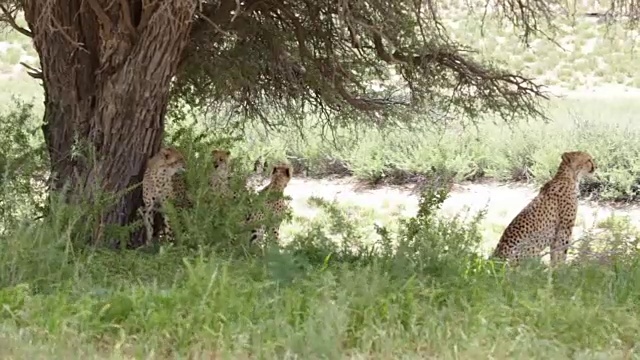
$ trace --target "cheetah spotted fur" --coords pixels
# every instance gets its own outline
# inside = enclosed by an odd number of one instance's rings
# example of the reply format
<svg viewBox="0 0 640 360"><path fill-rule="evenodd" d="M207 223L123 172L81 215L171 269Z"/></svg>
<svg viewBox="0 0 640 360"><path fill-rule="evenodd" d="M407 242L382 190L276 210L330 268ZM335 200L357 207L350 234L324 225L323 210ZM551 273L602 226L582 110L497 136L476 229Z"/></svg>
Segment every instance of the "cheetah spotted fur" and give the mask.
<svg viewBox="0 0 640 360"><path fill-rule="evenodd" d="M228 197L233 195L230 188L229 183L230 172L229 159L231 154L229 150L214 149L211 153L211 157L213 162L213 169L210 176L209 184L213 191L219 195L224 197Z"/></svg>
<svg viewBox="0 0 640 360"><path fill-rule="evenodd" d="M209 183L211 188L217 195L227 199L231 198L237 201L240 196L239 191L233 191L230 182L232 175L230 159L231 154L229 150L214 149L211 153L213 164L213 169L210 176ZM244 180L245 189L249 191L254 191L256 184L260 182L264 170L267 166L266 160L263 164L259 159L254 163L253 174L248 177Z"/></svg>
<svg viewBox="0 0 640 360"><path fill-rule="evenodd" d="M577 214L579 187L579 182L584 175L592 175L596 169L595 161L588 153L580 151L564 152L561 157L561 162L554 177L543 185L539 193L510 223L504 231L492 256L516 264L521 260L530 257L538 257L545 248L549 247L551 251L551 266L565 261L570 243Z"/></svg>
<svg viewBox="0 0 640 360"><path fill-rule="evenodd" d="M247 217L246 222L252 225L258 223L265 221L267 217L264 211L270 211L275 218L273 223L270 227L270 232L273 236L275 241L279 241L280 235L279 229L281 224L284 220L286 213L289 209L289 205L287 200L284 196L284 191L291 179L292 175L292 170L290 166L284 163L280 163L273 166L269 184L259 191L259 197L267 197L264 204L265 210L254 211ZM265 233L265 225L261 225L252 229L251 234L250 243L260 242L264 237Z"/></svg>
<svg viewBox="0 0 640 360"><path fill-rule="evenodd" d="M142 183L143 203L142 217L145 227L147 244L151 241L153 234L154 213L160 209L166 200L170 200L189 205L191 203L186 194L186 185L182 176L186 168L186 162L184 156L174 147L161 148L158 153L148 160ZM174 236L166 215L164 218L164 234L169 237Z"/></svg>

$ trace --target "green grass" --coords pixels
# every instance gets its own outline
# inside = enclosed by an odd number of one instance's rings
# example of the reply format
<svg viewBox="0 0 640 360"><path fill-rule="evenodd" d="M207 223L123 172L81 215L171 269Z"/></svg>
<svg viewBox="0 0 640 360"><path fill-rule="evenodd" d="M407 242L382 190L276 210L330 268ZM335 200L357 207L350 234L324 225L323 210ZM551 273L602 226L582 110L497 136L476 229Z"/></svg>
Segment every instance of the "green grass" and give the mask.
<svg viewBox="0 0 640 360"><path fill-rule="evenodd" d="M395 226L379 231L377 251L358 241L364 234L358 233L371 214L316 200L310 201L321 214L312 220L295 219L303 230L289 236L289 245L267 248L262 253L245 254L238 243L233 247L216 248L217 241L210 238L197 249L166 247L155 253L147 251L80 251L74 247L77 234L68 227L79 219L79 212L58 207L56 218L18 226L0 239L0 353L3 358L151 358L159 359L178 358L299 358L356 359L367 358L464 359L490 356L497 359L526 358L623 358L631 354L640 330L637 301L640 291L637 259L631 255L603 265L585 261L550 272L535 264L507 273L500 266L477 256L473 250L480 241L477 219L469 223L439 219L432 214L439 204L438 195L426 195L418 217L396 221ZM210 229L202 222L179 236L178 241L189 241ZM354 242L339 245L331 240L335 235ZM204 203L193 211L211 211ZM622 228L612 219L605 227Z"/></svg>

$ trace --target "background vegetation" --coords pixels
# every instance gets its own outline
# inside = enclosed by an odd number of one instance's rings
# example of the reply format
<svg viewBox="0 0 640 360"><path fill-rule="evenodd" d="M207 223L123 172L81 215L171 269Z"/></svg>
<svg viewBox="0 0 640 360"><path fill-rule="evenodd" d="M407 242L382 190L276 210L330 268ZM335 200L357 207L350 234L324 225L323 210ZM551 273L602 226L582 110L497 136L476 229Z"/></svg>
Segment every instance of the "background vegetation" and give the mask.
<svg viewBox="0 0 640 360"><path fill-rule="evenodd" d="M548 102L549 123L520 122L509 127L488 118L476 127L455 125L389 129L382 132L359 128L323 129L310 117L304 128L269 131L250 124L241 140L229 142L238 130L224 127L227 123L206 112L173 118L167 140L179 145L189 157L189 179L198 207L186 215L178 239L183 246L116 253L79 249L74 246L82 234L79 212L94 211L53 204L54 217L34 221L42 202L45 162L39 125L42 109L41 87L21 70L19 61L36 64L29 40L7 30L0 41L0 98L4 107L0 127L2 190L0 201L0 357L5 358L241 358L477 358L540 358L619 359L637 358L640 284L635 248L638 232L624 219L611 218L599 224L599 232L583 234L584 239L598 238L607 250L632 247L633 251L613 258L581 249L573 251L578 262L552 273L537 264L508 272L477 254L482 240L479 216L468 221L440 217L436 211L445 194L435 189L425 192L419 213L410 219L393 216L381 227L371 226L381 210L311 199L307 205L319 215L311 219L293 215L283 247L269 247L256 257L216 227L223 220L210 218L222 205L206 201L206 159L202 155L211 144L230 143L235 154L246 154L247 164L258 155L288 159L298 168L297 174L321 177L333 174L352 175L368 181L411 182L453 172L460 181L490 177L502 180L543 182L553 174L561 152L572 148L592 152L599 166L597 178L583 185L583 194L604 200L635 201L640 192L639 130L640 101L633 95L640 85L640 63L634 48L638 36L613 23L607 32L603 24L586 17L567 19L555 41L537 39L526 49L505 25L489 19L480 33L481 12L463 12L453 3L444 3L454 38L477 47L481 56L496 59L537 78L569 96ZM11 100L16 95L27 103Z"/></svg>

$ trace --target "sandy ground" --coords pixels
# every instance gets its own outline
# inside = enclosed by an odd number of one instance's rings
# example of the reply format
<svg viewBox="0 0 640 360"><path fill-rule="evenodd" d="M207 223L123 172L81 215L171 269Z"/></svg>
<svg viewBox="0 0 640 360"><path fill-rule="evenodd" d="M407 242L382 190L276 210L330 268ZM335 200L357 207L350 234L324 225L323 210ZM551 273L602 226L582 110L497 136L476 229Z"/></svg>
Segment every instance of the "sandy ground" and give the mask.
<svg viewBox="0 0 640 360"><path fill-rule="evenodd" d="M415 186L384 186L373 188L363 186L353 179L322 180L304 179L292 179L285 193L293 198L292 205L295 216L313 217L317 210L309 206L307 200L312 196L322 198L329 201L335 200L339 203L355 205L373 209L376 213L408 217L416 214L418 207L418 195L415 191ZM452 192L441 208L441 214L445 216L458 216L469 218L486 208L486 215L482 221L483 235L486 241L482 248L491 249L497 242L500 234L516 214L537 194L538 187L519 184L479 183L454 184ZM578 218L574 230L574 239L611 215L618 216L628 216L634 226L640 226L640 207L636 206L615 207L591 202L582 201L579 208Z"/></svg>

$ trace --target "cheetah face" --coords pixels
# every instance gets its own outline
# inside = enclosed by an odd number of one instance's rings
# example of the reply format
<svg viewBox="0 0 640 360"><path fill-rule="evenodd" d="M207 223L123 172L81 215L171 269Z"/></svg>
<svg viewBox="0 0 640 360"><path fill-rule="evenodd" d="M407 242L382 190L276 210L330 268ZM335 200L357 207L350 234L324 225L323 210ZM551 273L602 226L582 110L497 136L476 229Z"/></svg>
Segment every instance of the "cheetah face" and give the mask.
<svg viewBox="0 0 640 360"><path fill-rule="evenodd" d="M594 161L590 158L586 164L586 170L587 174L592 175L595 171L597 167Z"/></svg>
<svg viewBox="0 0 640 360"><path fill-rule="evenodd" d="M164 166L167 171L171 175L178 173L183 173L186 169L186 161L184 157L177 149L173 147L163 148L161 151Z"/></svg>
<svg viewBox="0 0 640 360"><path fill-rule="evenodd" d="M283 188L287 186L292 176L292 172L290 167L286 164L281 163L275 165L272 170L271 177L271 182L281 188Z"/></svg>
<svg viewBox="0 0 640 360"><path fill-rule="evenodd" d="M211 153L213 160L214 167L215 169L224 168L227 166L230 155L230 151L226 150L214 149Z"/></svg>
<svg viewBox="0 0 640 360"><path fill-rule="evenodd" d="M592 157L588 153L580 151L573 151L571 152L566 152L562 154L562 163L571 168L575 172L578 177L582 177L584 175L592 175L597 168L595 162Z"/></svg>
<svg viewBox="0 0 640 360"><path fill-rule="evenodd" d="M253 171L255 174L262 175L266 168L267 169L268 168L268 164L266 160L263 162L261 162L259 158L255 160L254 164Z"/></svg>

